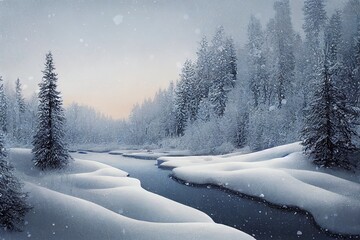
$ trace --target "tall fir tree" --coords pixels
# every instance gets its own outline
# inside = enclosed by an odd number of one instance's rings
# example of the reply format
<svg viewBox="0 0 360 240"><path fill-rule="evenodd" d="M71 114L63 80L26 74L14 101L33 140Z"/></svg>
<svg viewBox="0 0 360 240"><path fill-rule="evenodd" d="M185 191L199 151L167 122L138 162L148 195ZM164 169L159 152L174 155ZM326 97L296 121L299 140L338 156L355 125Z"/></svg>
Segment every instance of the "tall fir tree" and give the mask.
<svg viewBox="0 0 360 240"><path fill-rule="evenodd" d="M356 133L352 124L358 116L358 112L349 103L342 85L340 81L343 69L339 55L338 48L340 44L340 14L336 13L330 20L325 36L325 47L323 57L320 62L319 74L320 78L315 78L315 83L313 87L315 90L306 112L305 124L302 133L304 149L305 153L311 156L315 164L328 168L333 168L337 167L349 170L353 168L356 164L349 160L349 155L359 150L354 144L352 140Z"/></svg>
<svg viewBox="0 0 360 240"><path fill-rule="evenodd" d="M4 145L4 138L2 133L0 133L0 226L7 230L21 230L21 226L24 222L24 218L26 214L30 209L30 207L26 201L27 199L27 194L22 191L22 186L18 179L14 176L13 171L13 167L6 161L7 155Z"/></svg>
<svg viewBox="0 0 360 240"><path fill-rule="evenodd" d="M304 19L303 29L305 33L304 61L303 78L302 85L300 85L303 90L303 97L304 107L306 107L308 103L308 95L307 93L311 90L310 87L312 80L317 77L316 73L318 68L319 59L321 55L321 49L320 45L324 30L327 17L326 16L325 5L324 0L305 0L303 9Z"/></svg>
<svg viewBox="0 0 360 240"><path fill-rule="evenodd" d="M268 96L268 75L266 71L266 59L264 55L263 44L264 46L264 36L261 27L260 21L252 15L248 27L247 57L247 62L249 74L249 88L252 94L253 102L253 106L256 107L260 104L264 104Z"/></svg>
<svg viewBox="0 0 360 240"><path fill-rule="evenodd" d="M183 135L187 124L191 121L192 123L196 118L197 112L196 105L194 105L194 90L196 89L195 84L196 77L195 73L194 64L190 60L186 60L183 67L180 75L180 79L176 87L175 92L175 104L176 126L176 134L179 136Z"/></svg>
<svg viewBox="0 0 360 240"><path fill-rule="evenodd" d="M20 143L24 143L26 138L24 130L24 124L24 120L26 108L25 100L22 94L22 88L21 83L19 78L18 78L15 83L15 100L13 122L13 138L14 136L16 142Z"/></svg>
<svg viewBox="0 0 360 240"><path fill-rule="evenodd" d="M289 0L282 0L275 2L274 6L275 12L275 43L274 47L276 56L276 62L277 64L275 72L276 95L278 108L279 107L280 109L282 105L286 103L287 98L292 94L292 86L294 78L295 63L294 48L293 50L294 40L294 33L292 25L291 18L290 5Z"/></svg>
<svg viewBox="0 0 360 240"><path fill-rule="evenodd" d="M38 96L39 97L38 116L38 122L37 131L34 137L33 144L34 146L32 150L34 154L34 158L33 160L36 166L42 170L51 169L58 169L66 166L71 158L66 147L64 140L64 125L65 121L64 112L62 105L62 101L59 90L57 92L57 80L58 80L54 65L52 53L50 51L46 56L45 71L44 69L42 81L39 85L40 89Z"/></svg>
<svg viewBox="0 0 360 240"><path fill-rule="evenodd" d="M18 109L20 113L24 113L26 109L25 99L24 98L22 92L22 85L19 78L18 77L15 83L16 85L15 87L16 101L18 108Z"/></svg>
<svg viewBox="0 0 360 240"><path fill-rule="evenodd" d="M212 40L212 44L210 49L211 69L211 79L212 77L211 85L209 89L209 100L214 114L221 117L224 114L229 91L234 87L237 73L236 62L236 55L233 40L229 38L225 38L224 28L221 25L217 30Z"/></svg>
<svg viewBox="0 0 360 240"><path fill-rule="evenodd" d="M209 45L207 40L204 36L199 43L199 48L197 52L196 70L199 87L200 95L201 93L201 99L207 98L209 93L209 89L211 85L211 69L210 56Z"/></svg>

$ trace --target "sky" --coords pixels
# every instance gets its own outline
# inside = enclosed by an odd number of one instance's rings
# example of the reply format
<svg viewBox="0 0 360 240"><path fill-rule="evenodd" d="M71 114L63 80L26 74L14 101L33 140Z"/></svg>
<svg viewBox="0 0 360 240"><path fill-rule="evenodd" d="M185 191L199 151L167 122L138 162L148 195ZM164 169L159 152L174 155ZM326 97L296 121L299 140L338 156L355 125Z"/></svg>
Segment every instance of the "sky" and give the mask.
<svg viewBox="0 0 360 240"><path fill-rule="evenodd" d="M133 105L153 96L161 88L166 88L170 82L177 80L183 63L187 58L194 59L198 43L203 35L211 37L218 26L223 25L227 34L233 37L239 48L246 43L247 24L251 14L257 16L264 25L274 14L272 6L275 0L114 0L0 0L0 72L9 87L13 87L16 77L21 80L25 97L29 98L36 92L41 78L46 54L49 50L53 53L56 70L59 78L58 84L66 106L74 102L90 106L115 119L126 118L129 114ZM295 30L301 32L303 0L290 0ZM329 13L342 6L344 0L326 0Z"/></svg>

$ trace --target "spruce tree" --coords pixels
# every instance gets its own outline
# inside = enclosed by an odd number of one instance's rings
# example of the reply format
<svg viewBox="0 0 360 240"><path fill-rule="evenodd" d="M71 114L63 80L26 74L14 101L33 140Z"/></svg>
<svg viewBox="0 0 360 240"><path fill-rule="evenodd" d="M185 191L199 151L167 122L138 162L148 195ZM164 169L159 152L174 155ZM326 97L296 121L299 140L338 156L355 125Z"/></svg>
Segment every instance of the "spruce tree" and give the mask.
<svg viewBox="0 0 360 240"><path fill-rule="evenodd" d="M183 135L187 124L190 120L191 122L195 120L197 112L196 105L194 107L194 98L195 80L196 76L195 73L194 64L190 60L186 60L182 69L182 73L180 75L180 79L176 87L175 92L176 96L175 97L175 103L176 125L176 134L179 136Z"/></svg>
<svg viewBox="0 0 360 240"><path fill-rule="evenodd" d="M15 93L16 95L16 101L18 108L18 109L20 113L24 113L26 108L26 106L24 98L22 94L22 86L19 78L17 78L16 83Z"/></svg>
<svg viewBox="0 0 360 240"><path fill-rule="evenodd" d="M317 69L318 60L321 54L320 40L323 33L326 21L326 14L324 0L305 0L303 9L304 19L303 29L305 33L304 62L304 78L301 85L304 94L303 96L304 106L306 107L308 103L308 95L307 93L311 90L309 86L312 80L317 77L316 73Z"/></svg>
<svg viewBox="0 0 360 240"><path fill-rule="evenodd" d="M65 121L64 112L62 105L62 101L59 90L57 92L57 74L56 74L52 55L50 51L46 56L45 71L44 69L42 81L39 85L40 89L38 96L39 97L38 116L38 122L37 131L34 137L33 142L34 164L42 170L49 169L59 169L65 167L71 158L66 147L64 140L64 125Z"/></svg>
<svg viewBox="0 0 360 240"><path fill-rule="evenodd" d="M295 67L295 59L293 46L294 44L294 33L292 25L291 18L290 5L289 0L280 0L274 3L275 17L274 19L275 23L275 42L274 46L276 58L275 80L277 104L279 108L286 103L287 98L291 95L292 90L291 88L293 83Z"/></svg>
<svg viewBox="0 0 360 240"><path fill-rule="evenodd" d="M211 85L209 89L209 98L213 112L217 116L223 116L226 106L229 91L234 87L236 78L237 71L236 66L236 55L234 46L232 38L225 38L224 28L221 25L217 30L212 40L212 45L210 49L211 69L210 76L211 74Z"/></svg>
<svg viewBox="0 0 360 240"><path fill-rule="evenodd" d="M5 160L7 156L4 146L4 140L3 135L4 134L0 133L0 226L7 230L19 230L24 221L24 217L29 210L30 210L30 206L26 203L27 195L26 193L22 192L21 185L19 181L13 174L13 167Z"/></svg>
<svg viewBox="0 0 360 240"><path fill-rule="evenodd" d="M319 64L319 78L315 78L315 83L313 87L315 90L306 112L305 124L302 133L304 149L305 153L312 157L315 164L322 167L331 168L337 167L349 170L353 168L355 164L349 160L349 154L359 151L352 140L356 133L352 124L358 115L354 108L350 105L343 88L340 83L342 66L341 61L338 55L339 32L336 28L339 24L339 15L338 13L332 17L329 25L325 39L325 47L324 52Z"/></svg>
<svg viewBox="0 0 360 240"><path fill-rule="evenodd" d="M24 131L24 120L26 108L26 106L24 98L22 94L22 88L19 77L14 84L16 84L15 89L15 103L14 108L13 125L13 135L15 139L18 143L23 143L26 137Z"/></svg>
<svg viewBox="0 0 360 240"><path fill-rule="evenodd" d="M266 60L263 49L264 39L263 33L261 27L260 21L252 15L248 27L247 57L247 62L249 74L249 88L251 92L254 107L256 107L260 104L264 104L266 101L268 93L268 75L265 68L266 64Z"/></svg>

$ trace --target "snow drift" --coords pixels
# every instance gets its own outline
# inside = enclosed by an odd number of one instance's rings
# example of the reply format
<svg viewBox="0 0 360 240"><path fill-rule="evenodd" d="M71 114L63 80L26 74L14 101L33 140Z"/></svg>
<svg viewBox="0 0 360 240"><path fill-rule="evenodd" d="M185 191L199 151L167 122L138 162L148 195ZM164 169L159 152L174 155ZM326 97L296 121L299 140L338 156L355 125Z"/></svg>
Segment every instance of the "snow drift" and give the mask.
<svg viewBox="0 0 360 240"><path fill-rule="evenodd" d="M24 231L11 233L0 230L0 236L4 239L129 239L228 239L254 239L243 232L226 226L214 223L210 217L199 211L147 191L141 188L140 181L136 179L127 177L127 173L107 165L93 161L76 159L65 172L56 171L47 173L41 172L32 166L30 150L22 149L11 149L9 159L16 169L16 175L25 182L25 191L29 192L29 201L33 208L27 216Z"/></svg>
<svg viewBox="0 0 360 240"><path fill-rule="evenodd" d="M261 198L269 202L282 206L298 207L311 213L318 224L323 228L341 234L360 234L360 178L354 174L338 171L316 168L307 157L302 154L302 147L298 142L253 153L240 155L209 156L195 157L163 157L158 160L160 167L174 168L173 173L176 177L185 181L198 184L212 184L224 187L234 191Z"/></svg>

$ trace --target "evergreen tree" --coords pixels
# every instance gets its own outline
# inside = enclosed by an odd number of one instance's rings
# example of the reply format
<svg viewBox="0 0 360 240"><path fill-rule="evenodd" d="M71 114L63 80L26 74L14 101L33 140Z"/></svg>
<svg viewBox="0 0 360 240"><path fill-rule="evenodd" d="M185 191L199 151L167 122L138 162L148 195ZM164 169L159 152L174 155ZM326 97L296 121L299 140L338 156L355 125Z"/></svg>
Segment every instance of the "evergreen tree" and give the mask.
<svg viewBox="0 0 360 240"><path fill-rule="evenodd" d="M210 50L211 68L211 74L210 74L212 78L211 85L209 89L209 98L213 112L217 116L223 116L225 109L228 96L228 92L234 87L236 78L237 71L236 66L236 56L232 39L225 39L224 29L221 25L217 30L212 40L212 45Z"/></svg>
<svg viewBox="0 0 360 240"><path fill-rule="evenodd" d="M326 21L326 14L324 0L305 0L303 10L304 18L304 22L303 27L305 34L304 63L305 64L303 72L304 77L301 86L303 90L303 98L304 106L306 107L308 103L308 95L307 93L311 90L309 86L312 80L317 77L316 73L318 68L317 66L319 58L321 54L320 40L323 33Z"/></svg>
<svg viewBox="0 0 360 240"><path fill-rule="evenodd" d="M180 75L180 79L176 87L175 94L176 94L175 99L175 104L176 126L176 132L178 136L184 135L183 134L189 119L192 123L196 118L198 109L197 108L198 106L194 104L195 100L194 96L195 84L195 78L196 78L194 66L190 60L186 60L182 69L182 73Z"/></svg>
<svg viewBox="0 0 360 240"><path fill-rule="evenodd" d="M328 33L325 39L325 50L319 66L322 66L319 71L320 78L315 80L316 82L314 86L315 91L312 100L309 104L306 114L305 126L302 132L304 151L313 158L315 164L323 167L330 168L337 167L349 170L353 168L354 164L349 159L349 154L353 153L359 149L352 143L352 138L356 133L353 128L352 123L358 114L349 103L343 88L339 87L339 74L341 74L341 64L338 57L336 42L336 34L331 37ZM329 26L332 27L336 26L335 16Z"/></svg>
<svg viewBox="0 0 360 240"><path fill-rule="evenodd" d="M207 98L209 93L209 89L211 85L211 72L210 53L208 43L206 37L203 37L200 42L199 44L199 48L197 52L196 71L198 82L199 90L201 95L201 99L206 98Z"/></svg>
<svg viewBox="0 0 360 240"><path fill-rule="evenodd" d="M304 17L304 21L303 28L305 33L306 39L308 43L310 48L313 52L314 54L314 51L319 51L320 41L321 34L326 21L326 16L324 0L305 0L303 9Z"/></svg>
<svg viewBox="0 0 360 240"><path fill-rule="evenodd" d="M34 137L33 144L34 146L32 150L34 154L34 158L33 160L36 166L42 170L49 169L58 169L66 166L71 158L66 148L64 140L64 125L65 121L64 112L62 105L62 101L59 90L57 92L57 74L55 73L55 69L51 52L46 55L45 71L44 69L42 81L39 85L40 89L38 97L39 97L38 116L38 122L37 131Z"/></svg>
<svg viewBox="0 0 360 240"><path fill-rule="evenodd" d="M268 96L268 77L266 71L266 61L263 50L264 38L263 33L261 29L261 25L259 20L253 16L251 16L250 21L248 27L247 60L249 72L249 88L252 94L253 102L254 107L257 107L260 103L264 104Z"/></svg>
<svg viewBox="0 0 360 240"><path fill-rule="evenodd" d="M22 95L22 89L21 84L19 78L16 80L15 95L14 115L13 118L13 135L17 143L23 143L25 139L24 130L24 119L25 115L26 107L25 101Z"/></svg>
<svg viewBox="0 0 360 240"><path fill-rule="evenodd" d="M18 109L20 113L24 113L26 109L26 106L24 98L22 94L22 86L19 78L17 78L16 83L16 101L18 108Z"/></svg>
<svg viewBox="0 0 360 240"><path fill-rule="evenodd" d="M27 194L22 192L21 185L19 181L13 174L13 167L5 160L7 156L4 146L4 141L2 132L0 135L0 226L7 230L20 230L20 225L22 225L24 221L24 217L29 210L30 210L30 206L26 202Z"/></svg>
<svg viewBox="0 0 360 240"><path fill-rule="evenodd" d="M274 47L276 56L276 62L277 64L275 72L276 94L277 104L280 109L282 105L286 103L287 97L292 94L292 89L291 89L293 82L295 66L295 59L293 46L294 44L294 32L292 26L289 0L283 0L275 2L274 6L275 12L275 43Z"/></svg>
<svg viewBox="0 0 360 240"><path fill-rule="evenodd" d="M3 80L1 76L0 77L0 130L4 132L5 133L7 133L7 116L8 108L7 99L5 94Z"/></svg>

